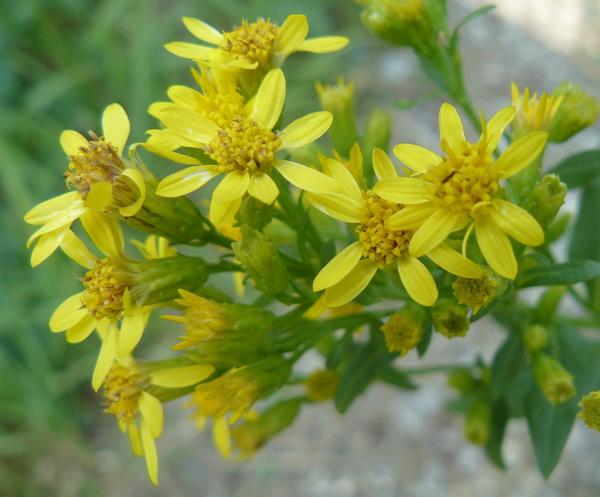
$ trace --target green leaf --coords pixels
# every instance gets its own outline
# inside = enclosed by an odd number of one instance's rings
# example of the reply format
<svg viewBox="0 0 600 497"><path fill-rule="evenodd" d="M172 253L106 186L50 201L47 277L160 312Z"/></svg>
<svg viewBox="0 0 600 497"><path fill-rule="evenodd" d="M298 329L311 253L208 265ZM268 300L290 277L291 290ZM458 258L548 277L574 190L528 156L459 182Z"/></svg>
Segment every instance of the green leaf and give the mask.
<svg viewBox="0 0 600 497"><path fill-rule="evenodd" d="M592 260L575 260L564 263L535 265L527 268L518 275L517 286L523 288L538 286L567 285L571 285L582 281L586 281L600 275L600 263Z"/></svg>
<svg viewBox="0 0 600 497"><path fill-rule="evenodd" d="M456 43L459 33L463 26L481 16L492 10L497 6L490 4L481 7L473 11L464 17L456 26L453 32L452 37L452 43Z"/></svg>
<svg viewBox="0 0 600 497"><path fill-rule="evenodd" d="M506 426L509 418L507 405L502 400L492 403L492 412L490 426L490 434L485 446L486 453L490 460L498 467L505 470L505 464L502 455L501 450Z"/></svg>
<svg viewBox="0 0 600 497"><path fill-rule="evenodd" d="M402 371L394 368L391 366L387 366L381 370L381 371L378 375L378 379L384 382L398 387L402 389L413 390L417 389L418 385L413 382L409 375Z"/></svg>
<svg viewBox="0 0 600 497"><path fill-rule="evenodd" d="M334 400L335 406L339 413L344 413L354 401L389 363L399 355L389 353L370 342L367 344L356 348L352 354L341 376Z"/></svg>
<svg viewBox="0 0 600 497"><path fill-rule="evenodd" d="M502 345L497 351L492 363L491 370L490 390L493 398L498 399L511 390L511 386L513 385L518 374L525 365L525 350L520 336L516 333L511 333Z"/></svg>
<svg viewBox="0 0 600 497"><path fill-rule="evenodd" d="M424 103L444 95L444 92L439 91L435 91L422 96L415 99L405 99L397 100L394 104L395 107L400 110L408 110L418 106Z"/></svg>
<svg viewBox="0 0 600 497"><path fill-rule="evenodd" d="M422 357L426 352L430 344L433 333L433 328L431 322L427 322L425 326L424 332L422 337L416 348L419 357Z"/></svg>
<svg viewBox="0 0 600 497"><path fill-rule="evenodd" d="M551 170L549 172L560 176L561 181L565 182L570 189L588 185L592 180L600 175L600 149L582 152L572 155L565 159Z"/></svg>

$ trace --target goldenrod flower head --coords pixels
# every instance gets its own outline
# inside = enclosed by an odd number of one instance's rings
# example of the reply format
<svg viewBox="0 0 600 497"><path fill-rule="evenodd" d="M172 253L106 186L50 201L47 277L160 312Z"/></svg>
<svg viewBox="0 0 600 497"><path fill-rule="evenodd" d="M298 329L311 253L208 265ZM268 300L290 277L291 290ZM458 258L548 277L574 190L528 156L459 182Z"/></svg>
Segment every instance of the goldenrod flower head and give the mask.
<svg viewBox="0 0 600 497"><path fill-rule="evenodd" d="M334 181L313 169L287 160L275 160L275 155L278 151L303 146L312 142L325 133L331 124L332 114L323 111L310 114L293 122L282 131L273 131L283 108L286 90L285 79L282 70L276 69L267 74L262 82L256 95L239 116L224 126L220 126L192 109L168 107L156 113L167 128L163 130L152 130L148 133L177 145L199 149L208 154L215 164L192 166L167 177L158 184L157 194L167 197L175 197L187 194L199 188L216 176L226 174L224 178L214 191L210 209L210 220L217 225L233 217L246 193L267 204L272 204L278 195L278 188L269 175L273 166L289 181L300 188L320 193L336 191Z"/></svg>
<svg viewBox="0 0 600 497"><path fill-rule="evenodd" d="M405 309L393 314L385 324L381 326L381 330L384 334L387 346L390 352L396 351L400 352L401 357L405 356L408 352L417 346L421 339L424 331L422 319L414 309Z"/></svg>
<svg viewBox="0 0 600 497"><path fill-rule="evenodd" d="M374 188L375 193L386 200L406 205L401 211L390 217L388 224L390 229L415 229L408 250L413 257L419 257L436 248L453 232L470 223L468 235L474 227L479 246L487 262L495 271L509 279L514 279L517 272L517 264L508 235L525 245L536 246L544 242L544 234L537 221L525 209L499 198L500 181L516 174L536 159L545 146L547 135L545 131L531 132L511 144L496 161L492 155L506 127L515 117L515 107L508 107L500 111L487 123L483 122L483 131L478 143L466 142L461 121L455 108L448 104L443 104L440 110L440 124L441 146L447 156L443 157L420 146L403 143L394 147L394 154L415 173L410 177L392 177L383 179Z"/></svg>
<svg viewBox="0 0 600 497"><path fill-rule="evenodd" d="M164 47L175 55L193 60L209 62L217 67L227 68L233 70L248 70L259 69L265 72L274 67L280 67L287 56L294 52L301 51L324 53L340 50L348 43L348 38L336 36L306 39L309 27L305 15L290 15L281 26L262 18L253 23L244 20L241 25L228 32L220 32L206 23L194 18L183 18L183 22L191 33L200 40L217 46L215 48L180 42L169 43Z"/></svg>
<svg viewBox="0 0 600 497"><path fill-rule="evenodd" d="M221 418L231 412L230 424L234 424L238 419L250 409L257 400L268 395L281 386L290 374L289 364L282 359L273 358L257 362L250 365L233 369L216 379L197 386L188 405L198 408L194 416L210 416L216 418Z"/></svg>
<svg viewBox="0 0 600 497"><path fill-rule="evenodd" d="M515 83L512 83L512 104L517 110L516 118L513 123L513 133L516 138L520 137L524 134L532 131L549 129L563 100L563 96L549 95L544 93L539 96L535 91L532 96L530 90L527 86L522 95Z"/></svg>
<svg viewBox="0 0 600 497"><path fill-rule="evenodd" d="M377 271L393 263L407 292L415 301L427 306L433 305L438 293L434 279L423 263L409 253L408 248L417 224L402 229L392 228L389 221L406 207L401 203L386 200L377 187L386 179L397 178L397 173L389 158L382 150L376 149L372 155L375 172L380 181L372 190L362 191L352 175L341 163L331 158L324 162L324 172L339 184L339 193L324 195L309 193L306 198L318 209L337 220L358 225L356 229L358 241L345 248L322 269L313 282L313 291L326 289L325 300L328 306L336 307L348 303L363 291ZM427 254L434 262L450 272L467 277L477 277L481 275L480 267L443 243Z"/></svg>
<svg viewBox="0 0 600 497"><path fill-rule="evenodd" d="M462 305L458 305L454 303L444 302L436 305L432 312L432 322L437 332L449 338L462 337L466 336L469 330L470 323L468 315L468 309Z"/></svg>
<svg viewBox="0 0 600 497"><path fill-rule="evenodd" d="M140 456L145 456L149 478L154 484L158 484L158 460L155 441L162 433L163 423L163 414L161 402L155 397L146 391L151 385L150 378L139 369L131 357L123 361L114 364L110 369L103 384L103 395L105 399L106 412L113 414L117 419L122 432L128 431L133 452Z"/></svg>
<svg viewBox="0 0 600 497"><path fill-rule="evenodd" d="M304 382L307 389L307 396L310 400L317 401L324 401L333 398L337 389L339 382L339 376L335 371L321 370L317 370L310 375Z"/></svg>
<svg viewBox="0 0 600 497"><path fill-rule="evenodd" d="M234 447L240 451L239 458L247 458L251 457L261 448L276 435L291 424L294 420L299 412L301 405L301 401L297 399L290 400L281 402L270 408L253 419L249 419L232 428L231 433Z"/></svg>
<svg viewBox="0 0 600 497"><path fill-rule="evenodd" d="M531 351L537 351L545 349L548 343L548 331L543 325L539 324L534 324L527 327L523 332L523 340L527 348Z"/></svg>
<svg viewBox="0 0 600 497"><path fill-rule="evenodd" d="M464 304L473 309L473 314L476 314L481 308L486 306L496 298L500 292L500 283L497 277L489 269L484 267L482 276L478 278L465 278L459 277L453 282L452 286L454 295L457 299L459 304Z"/></svg>
<svg viewBox="0 0 600 497"><path fill-rule="evenodd" d="M582 412L577 415L577 417L583 418L585 423L588 427L600 432L600 391L595 391L583 397L578 405L582 408Z"/></svg>
<svg viewBox="0 0 600 497"><path fill-rule="evenodd" d="M586 92L582 91L579 85L566 81L561 84L554 90L553 95L557 98L564 98L552 122L549 132L549 140L553 142L563 142L582 130L592 125L597 119L600 112L600 104L595 96L588 96Z"/></svg>
<svg viewBox="0 0 600 497"><path fill-rule="evenodd" d="M130 128L129 120L121 105L111 104L105 110L102 117L103 136L99 137L92 132L90 141L74 130L65 130L60 137L61 146L69 158L70 162L65 174L67 186L76 190L41 203L29 211L24 218L27 223L34 225L44 225L29 238L28 247L36 238L40 238L33 251L31 259L32 266L36 266L52 254L61 243L73 222L90 211L117 213L125 217L135 216L144 203L146 185L141 174L123 155Z"/></svg>
<svg viewBox="0 0 600 497"><path fill-rule="evenodd" d="M131 278L124 266L117 260L108 257L101 260L82 278L82 282L85 288L81 299L84 306L92 317L98 320L105 317L109 318L113 318L120 315L123 311L124 305L123 303L124 295L131 283Z"/></svg>
<svg viewBox="0 0 600 497"><path fill-rule="evenodd" d="M558 360L542 352L538 352L533 357L533 372L535 379L547 400L553 404L562 403L575 395L576 391L573 382L574 377L564 368Z"/></svg>

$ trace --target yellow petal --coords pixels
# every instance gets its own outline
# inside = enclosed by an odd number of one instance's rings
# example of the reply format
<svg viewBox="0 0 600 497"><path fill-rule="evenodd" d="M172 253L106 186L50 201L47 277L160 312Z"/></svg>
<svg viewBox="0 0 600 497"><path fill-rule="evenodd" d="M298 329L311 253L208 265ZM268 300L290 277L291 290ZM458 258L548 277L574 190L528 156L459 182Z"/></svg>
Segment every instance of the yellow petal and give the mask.
<svg viewBox="0 0 600 497"><path fill-rule="evenodd" d="M456 151L460 150L462 145L465 141L463 126L457 111L453 106L447 103L441 105L439 116L440 132L440 137L442 141L446 141L450 147Z"/></svg>
<svg viewBox="0 0 600 497"><path fill-rule="evenodd" d="M150 433L153 438L157 438L161 435L164 421L162 405L158 399L152 395L142 390L139 402L139 408L143 419L146 423Z"/></svg>
<svg viewBox="0 0 600 497"><path fill-rule="evenodd" d="M144 454L143 446L140 431L133 421L126 425L129 436L131 447L134 454L138 456L143 456Z"/></svg>
<svg viewBox="0 0 600 497"><path fill-rule="evenodd" d="M343 250L327 263L316 276L313 285L313 291L317 292L330 287L338 283L352 271L359 261L362 255L363 249L361 242L355 242Z"/></svg>
<svg viewBox="0 0 600 497"><path fill-rule="evenodd" d="M116 325L113 324L110 328L105 338L103 338L101 349L97 360L92 379L93 390L98 391L113 364L115 359L117 334Z"/></svg>
<svg viewBox="0 0 600 497"><path fill-rule="evenodd" d="M93 184L92 184L88 193L87 197L84 202L87 208L98 211L103 211L110 205L113 199L112 190L112 184L107 182L98 182Z"/></svg>
<svg viewBox="0 0 600 497"><path fill-rule="evenodd" d="M70 233L70 225L66 225L50 232L41 235L32 252L31 257L31 266L35 267L48 258L62 243L64 238L69 231Z"/></svg>
<svg viewBox="0 0 600 497"><path fill-rule="evenodd" d="M228 459L231 454L231 441L230 430L227 422L224 417L219 417L214 419L213 428L213 441L215 445L221 454L223 458Z"/></svg>
<svg viewBox="0 0 600 497"><path fill-rule="evenodd" d="M151 434L146 421L142 418L140 432L147 468L149 478L153 484L158 485L158 458L155 441Z"/></svg>
<svg viewBox="0 0 600 497"><path fill-rule="evenodd" d="M159 119L173 132L195 142L202 143L208 143L217 135L219 128L214 122L195 111L191 109L181 107L178 109L165 109L159 113Z"/></svg>
<svg viewBox="0 0 600 497"><path fill-rule="evenodd" d="M419 257L426 254L442 243L455 228L458 222L460 215L444 209L438 209L421 225L414 234L409 245L409 252L414 257Z"/></svg>
<svg viewBox="0 0 600 497"><path fill-rule="evenodd" d="M416 204L425 202L430 199L422 179L409 177L388 177L382 179L373 187L373 191L381 197L391 202L406 204Z"/></svg>
<svg viewBox="0 0 600 497"><path fill-rule="evenodd" d="M487 125L487 139L488 141L487 146L488 152L493 152L499 144L505 129L512 121L516 115L516 109L512 105L501 110L493 116Z"/></svg>
<svg viewBox="0 0 600 497"><path fill-rule="evenodd" d="M220 202L213 197L210 205L209 220L216 226L233 220L242 202L242 197L240 197L231 201Z"/></svg>
<svg viewBox="0 0 600 497"><path fill-rule="evenodd" d="M156 190L156 194L165 197L176 197L184 195L194 191L201 187L213 178L219 174L215 169L208 166L194 166L182 170L168 176L159 183Z"/></svg>
<svg viewBox="0 0 600 497"><path fill-rule="evenodd" d="M116 355L118 359L122 359L132 352L138 344L143 334L146 322L142 308L137 304L132 304L130 308L126 310L120 330L118 338Z"/></svg>
<svg viewBox="0 0 600 497"><path fill-rule="evenodd" d="M80 321L75 325L71 327L67 330L66 336L68 343L79 343L85 340L92 332L95 328L97 321L88 314Z"/></svg>
<svg viewBox="0 0 600 497"><path fill-rule="evenodd" d="M492 220L487 218L483 218L476 221L475 225L477 241L485 259L491 268L499 274L509 279L515 279L517 272L517 265L512 246L508 237L502 229Z"/></svg>
<svg viewBox="0 0 600 497"><path fill-rule="evenodd" d="M362 202L362 195L359 187L351 172L342 164L338 161L334 159L326 159L323 168L324 172L328 175L336 179L341 188L341 192L351 198L359 202Z"/></svg>
<svg viewBox="0 0 600 497"><path fill-rule="evenodd" d="M351 301L363 291L369 283L377 270L377 263L370 260L363 260L358 262L354 269L344 278L340 282L326 290L324 296L327 307L337 307L345 304Z"/></svg>
<svg viewBox="0 0 600 497"><path fill-rule="evenodd" d="M77 206L83 207L83 202L78 192L76 191L71 191L43 202L31 209L24 217L25 222L34 225L43 225L66 210L70 209L74 203Z"/></svg>
<svg viewBox="0 0 600 497"><path fill-rule="evenodd" d="M438 292L435 281L425 265L416 258L405 254L404 256L397 259L397 266L400 278L406 290L412 299L418 303L425 306L432 306L438 298Z"/></svg>
<svg viewBox="0 0 600 497"><path fill-rule="evenodd" d="M482 272L481 267L444 243L442 243L426 254L430 259L439 266L452 274L466 278L478 278L482 276Z"/></svg>
<svg viewBox="0 0 600 497"><path fill-rule="evenodd" d="M215 49L195 44L183 42L172 42L165 45L165 48L170 52L177 56L195 60L204 60L208 61L211 57L212 53Z"/></svg>
<svg viewBox="0 0 600 497"><path fill-rule="evenodd" d="M187 136L183 136L180 132L166 129L152 129L147 131L147 134L151 135L150 139L161 140L164 145L159 147L169 150L173 150L180 147L184 147L201 148L205 142L199 141L191 138ZM149 144L153 146L159 146L154 143ZM172 145L169 147L165 146L168 144Z"/></svg>
<svg viewBox="0 0 600 497"><path fill-rule="evenodd" d="M342 190L335 180L316 170L298 163L285 160L276 160L273 164L284 177L284 178L295 186L306 191L316 193L337 193Z"/></svg>
<svg viewBox="0 0 600 497"><path fill-rule="evenodd" d="M50 318L49 325L50 329L54 332L58 332L66 330L76 325L87 316L89 316L87 309L83 307L83 292L71 296L58 306Z"/></svg>
<svg viewBox="0 0 600 497"><path fill-rule="evenodd" d="M185 106L194 109L196 106L196 101L202 98L202 94L199 92L189 87L181 85L173 85L168 88L167 95L171 100L177 104ZM158 108L154 107L156 115L167 107ZM149 109L149 113L155 115L150 108ZM158 102L155 104L164 104Z"/></svg>
<svg viewBox="0 0 600 497"><path fill-rule="evenodd" d="M68 230L65 235L61 243L61 248L65 254L82 266L88 269L92 269L97 263L97 258L89 251L85 245L72 231Z"/></svg>
<svg viewBox="0 0 600 497"><path fill-rule="evenodd" d="M185 366L158 370L151 373L151 379L153 384L159 386L169 388L176 388L194 385L207 378L214 373L215 367L209 364L199 364L197 365Z"/></svg>
<svg viewBox="0 0 600 497"><path fill-rule="evenodd" d="M67 225L71 225L74 220L82 216L88 210L83 204L83 202L78 202L73 204L66 209L55 216L40 228L28 239L27 246L29 246L37 237L50 232Z"/></svg>
<svg viewBox="0 0 600 497"><path fill-rule="evenodd" d="M135 185L139 191L137 200L128 206L122 207L119 210L120 214L125 217L130 217L135 215L141 208L144 202L146 193L146 185L143 177L138 170L131 168L127 168L122 172L121 177L128 177Z"/></svg>
<svg viewBox="0 0 600 497"><path fill-rule="evenodd" d="M501 229L521 243L530 246L540 246L544 241L544 233L541 227L535 218L525 210L518 206L506 201L497 199L493 203L493 207L490 211L490 217Z"/></svg>
<svg viewBox="0 0 600 497"><path fill-rule="evenodd" d="M309 144L321 137L327 131L331 125L333 118L331 113L323 111L312 113L294 121L283 130L281 137L282 142L279 150L300 147Z"/></svg>
<svg viewBox="0 0 600 497"><path fill-rule="evenodd" d="M175 152L166 148L159 147L151 143L143 143L138 144L154 154L165 158L181 164L191 165L194 164L200 164L200 160L190 156Z"/></svg>
<svg viewBox="0 0 600 497"><path fill-rule="evenodd" d="M439 155L423 147L412 144L398 144L393 149L395 156L410 168L416 171L423 172L429 170L443 160Z"/></svg>
<svg viewBox="0 0 600 497"><path fill-rule="evenodd" d="M87 211L81 218L82 223L89 236L97 247L107 256L119 256L123 253L124 245L124 239L122 229L119 221L115 219L94 211Z"/></svg>
<svg viewBox="0 0 600 497"><path fill-rule="evenodd" d="M385 178L389 178L398 177L397 172L391 160L387 154L382 150L378 148L374 148L372 156L372 162L375 174L379 180Z"/></svg>
<svg viewBox="0 0 600 497"><path fill-rule="evenodd" d="M278 187L268 174L262 173L254 173L250 178L250 182L248 188L248 193L252 196L269 205L273 203L279 194Z"/></svg>
<svg viewBox="0 0 600 497"><path fill-rule="evenodd" d="M121 105L115 103L108 106L103 113L102 120L102 126L105 140L115 146L122 157L130 131L130 121L125 111Z"/></svg>
<svg viewBox="0 0 600 497"><path fill-rule="evenodd" d="M223 34L211 26L197 19L188 17L184 17L183 22L187 29L197 38L203 41L216 45L220 45L223 40Z"/></svg>
<svg viewBox="0 0 600 497"><path fill-rule="evenodd" d="M307 194L306 197L312 205L327 215L342 222L352 223L356 223L360 222L361 216L361 204L353 199L342 194L335 193L322 195L314 194Z"/></svg>
<svg viewBox="0 0 600 497"><path fill-rule="evenodd" d="M63 150L68 156L80 154L80 147L88 147L89 143L85 137L79 133L73 130L66 130L61 133L60 139L60 143Z"/></svg>
<svg viewBox="0 0 600 497"><path fill-rule="evenodd" d="M506 178L514 175L529 165L538 157L545 147L548 133L544 131L535 131L527 134L510 145L502 154L496 163L496 167L502 177Z"/></svg>
<svg viewBox="0 0 600 497"><path fill-rule="evenodd" d="M286 89L286 84L283 72L279 69L273 69L264 78L254 98L251 112L249 117L265 128L271 130L278 121L285 101Z"/></svg>
<svg viewBox="0 0 600 497"><path fill-rule="evenodd" d="M420 227L437 209L432 203L426 203L425 204L409 205L391 216L386 223L389 228L395 230L414 230Z"/></svg>
<svg viewBox="0 0 600 497"><path fill-rule="evenodd" d="M229 172L220 182L213 192L213 198L217 199L217 201L222 202L234 200L243 196L248 190L250 179L248 171L242 172L236 171Z"/></svg>
<svg viewBox="0 0 600 497"><path fill-rule="evenodd" d="M273 43L273 49L276 54L287 54L293 52L306 38L308 34L309 26L305 15L290 15L287 18L282 26L281 26Z"/></svg>
<svg viewBox="0 0 600 497"><path fill-rule="evenodd" d="M299 44L296 48L296 51L305 51L315 53L326 53L340 50L346 46L349 42L349 38L338 36L331 36L327 37L321 37L308 39Z"/></svg>

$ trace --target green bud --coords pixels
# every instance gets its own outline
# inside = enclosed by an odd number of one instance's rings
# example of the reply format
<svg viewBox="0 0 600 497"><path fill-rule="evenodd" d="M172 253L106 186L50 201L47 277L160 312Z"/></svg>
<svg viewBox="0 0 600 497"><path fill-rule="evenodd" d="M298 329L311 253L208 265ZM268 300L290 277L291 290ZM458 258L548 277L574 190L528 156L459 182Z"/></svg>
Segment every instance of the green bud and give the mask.
<svg viewBox="0 0 600 497"><path fill-rule="evenodd" d="M588 427L600 432L600 391L595 391L583 397L578 405L582 408L582 412L577 415L577 417L583 418L585 423Z"/></svg>
<svg viewBox="0 0 600 497"><path fill-rule="evenodd" d="M297 399L293 399L281 402L261 413L256 419L252 419L239 424L232 428L231 432L234 447L240 450L240 457L251 457L261 448L276 435L286 428L291 425L299 413L301 405L301 400Z"/></svg>
<svg viewBox="0 0 600 497"><path fill-rule="evenodd" d="M547 346L548 342L548 331L545 327L540 324L535 324L526 328L523 333L523 339L526 346L530 351L538 351L543 350Z"/></svg>
<svg viewBox="0 0 600 497"><path fill-rule="evenodd" d="M242 240L231 244L237 259L253 281L257 289L267 295L274 296L284 292L288 286L289 280L286 268L276 248L268 238L260 232L245 225L241 227Z"/></svg>
<svg viewBox="0 0 600 497"><path fill-rule="evenodd" d="M399 351L403 357L410 350L416 347L422 338L424 330L424 311L418 306L408 304L399 311L390 316L389 320L380 328L384 335L389 352Z"/></svg>
<svg viewBox="0 0 600 497"><path fill-rule="evenodd" d="M506 287L505 280L490 269L482 265L483 275L479 278L468 278L458 277L452 285L454 295L457 299L459 304L464 304L473 309L473 314L476 314L482 307L486 307L494 300L503 294Z"/></svg>
<svg viewBox="0 0 600 497"><path fill-rule="evenodd" d="M304 382L307 389L307 396L310 400L317 401L322 401L330 399L334 397L339 381L339 376L335 371L321 370L317 370L310 375Z"/></svg>
<svg viewBox="0 0 600 497"><path fill-rule="evenodd" d="M354 82L345 84L342 76L338 81L337 85L324 85L319 82L315 83L320 102L323 109L330 112L333 116L333 121L328 133L332 138L335 148L341 155L346 156L349 154L351 148L358 140L358 133L355 114L354 93Z"/></svg>
<svg viewBox="0 0 600 497"><path fill-rule="evenodd" d="M392 121L391 112L375 108L371 112L367 119L364 130L363 145L363 149L366 151L371 151L376 148L379 148L385 151L389 149L391 135ZM371 155L369 152L367 159L370 160Z"/></svg>
<svg viewBox="0 0 600 497"><path fill-rule="evenodd" d="M470 369L459 369L451 372L448 376L448 385L462 393L468 393L474 390L477 386L478 382L472 375Z"/></svg>
<svg viewBox="0 0 600 497"><path fill-rule="evenodd" d="M469 329L469 323L468 308L462 305L456 304L449 300L439 300L436 304L432 311L432 322L437 332L449 338L460 337L465 337Z"/></svg>
<svg viewBox="0 0 600 497"><path fill-rule="evenodd" d="M540 180L531 193L524 206L524 207L540 224L545 229L555 218L566 197L567 187L565 183L561 182L559 177L554 174L546 174Z"/></svg>
<svg viewBox="0 0 600 497"><path fill-rule="evenodd" d="M274 214L274 209L273 205L266 204L255 198L250 195L246 195L243 200L241 205L235 217L238 222L243 225L247 225L257 230L261 230L271 222Z"/></svg>
<svg viewBox="0 0 600 497"><path fill-rule="evenodd" d="M579 132L593 124L596 120L600 111L600 105L595 96L589 96L577 85L566 80L556 88L553 93L556 97L563 95L563 100L552 123L549 132L549 141L554 142L564 142Z"/></svg>
<svg viewBox="0 0 600 497"><path fill-rule="evenodd" d="M486 399L476 399L469 407L466 414L464 433L466 438L472 443L478 445L483 446L489 438L490 433L491 407L489 403Z"/></svg>
<svg viewBox="0 0 600 497"><path fill-rule="evenodd" d="M576 391L573 382L573 377L561 364L557 359L538 351L533 357L533 371L534 377L545 397L553 404L562 403L575 395Z"/></svg>

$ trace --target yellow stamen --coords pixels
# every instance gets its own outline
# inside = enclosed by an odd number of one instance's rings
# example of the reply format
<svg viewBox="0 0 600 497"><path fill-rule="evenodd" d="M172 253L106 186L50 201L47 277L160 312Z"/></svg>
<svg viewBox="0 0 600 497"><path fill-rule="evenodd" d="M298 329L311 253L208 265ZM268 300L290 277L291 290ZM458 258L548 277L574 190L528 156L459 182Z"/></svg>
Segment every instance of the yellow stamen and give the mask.
<svg viewBox="0 0 600 497"><path fill-rule="evenodd" d="M135 421L139 413L139 400L143 389L150 384L149 378L134 367L127 367L121 364L114 364L111 368L105 381L103 387L104 388L103 395L105 399L104 403L106 407L105 411L116 416L122 426Z"/></svg>
<svg viewBox="0 0 600 497"><path fill-rule="evenodd" d="M254 23L250 23L246 20L243 21L241 26L237 27L232 31L224 34L224 41L220 48L238 56L246 58L252 61L256 61L263 66L268 64L270 58L272 53L272 45L279 29L277 25L268 20L260 18Z"/></svg>
<svg viewBox="0 0 600 497"><path fill-rule="evenodd" d="M105 317L113 318L119 315L123 309L123 295L128 287L127 274L122 266L109 258L105 258L96 265L92 270L88 271L82 279L85 289L82 299L84 304L91 316L97 319L101 319Z"/></svg>

